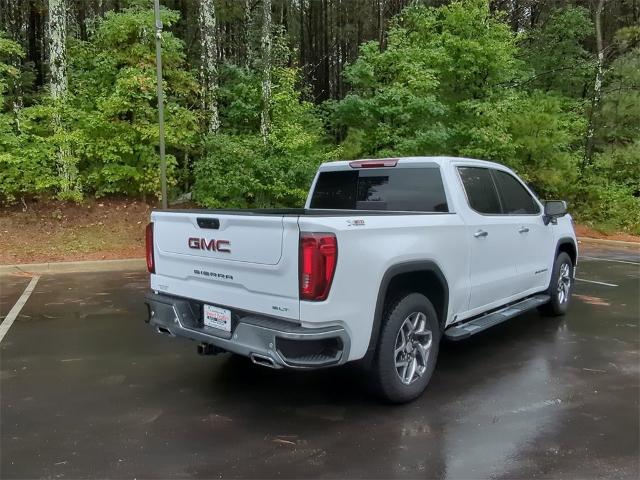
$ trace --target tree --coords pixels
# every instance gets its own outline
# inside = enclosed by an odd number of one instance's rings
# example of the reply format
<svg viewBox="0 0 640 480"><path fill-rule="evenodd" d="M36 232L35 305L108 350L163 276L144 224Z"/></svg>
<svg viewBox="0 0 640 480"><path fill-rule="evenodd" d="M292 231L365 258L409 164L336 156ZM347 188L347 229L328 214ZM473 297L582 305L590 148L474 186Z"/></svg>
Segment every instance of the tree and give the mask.
<svg viewBox="0 0 640 480"><path fill-rule="evenodd" d="M215 6L213 0L199 0L199 23L201 43L201 61L200 72L202 96L202 106L206 122L208 133L214 133L218 131L220 124L217 100L218 88L218 68L217 63L218 51L218 47Z"/></svg>
<svg viewBox="0 0 640 480"><path fill-rule="evenodd" d="M271 76L272 60L271 56L272 44L272 37L271 4L271 0L263 0L262 31L262 68L263 72L262 87L261 133L264 143L267 144L270 130L271 84Z"/></svg>
<svg viewBox="0 0 640 480"><path fill-rule="evenodd" d="M0 195L13 199L17 193L21 193L24 182L20 180L24 178L26 173L16 153L19 149L18 135L16 135L17 126L12 114L0 110ZM19 78L20 70L13 65L16 61L24 56L24 52L18 43L6 38L0 30L0 106L4 105L6 92L10 84L15 82Z"/></svg>
<svg viewBox="0 0 640 480"><path fill-rule="evenodd" d="M157 148L159 131L157 112L154 14L152 9L133 7L119 13L108 12L88 42L74 42L71 52L70 84L71 98L68 102L73 109L66 117L73 120L69 134L74 139L83 177L83 184L97 195L124 194L132 196L160 195ZM179 18L177 12L162 8L161 13L162 24L168 29L162 33L165 104L165 121L167 152L167 174L169 187L177 184L176 157L182 158L193 150L199 131L191 100L199 94L198 81L186 68L183 42L169 31Z"/></svg>
<svg viewBox="0 0 640 480"><path fill-rule="evenodd" d="M244 22L243 39L245 47L245 53L244 51L245 61L245 66L248 70L251 67L253 58L253 51L251 43L251 32L253 25L253 17L251 7L251 0L245 0L244 9Z"/></svg>
<svg viewBox="0 0 640 480"><path fill-rule="evenodd" d="M436 8L420 6L407 8L394 22L388 33L386 50L380 51L378 42L370 42L363 45L358 59L346 69L345 75L353 91L336 107L337 122L348 128L347 148L357 156L380 155L424 155L456 152L466 140L463 130L457 127L475 114L468 102L491 101L499 91L498 85L506 84L522 76L521 62L516 58L516 38L507 25L489 12L486 1L473 0Z"/></svg>
<svg viewBox="0 0 640 480"><path fill-rule="evenodd" d="M597 4L594 14L594 19L596 39L597 59L595 76L587 129L586 136L584 158L582 164L582 171L591 164L593 155L593 144L595 124L602 94L602 84L604 72L604 51L602 27L602 22L601 18L604 5L604 0L597 0Z"/></svg>
<svg viewBox="0 0 640 480"><path fill-rule="evenodd" d="M82 197L76 164L76 159L72 157L70 146L64 130L60 109L66 100L68 88L66 39L67 31L66 4L65 0L49 0L49 21L50 43L49 53L50 65L50 90L52 99L56 107L54 111L52 121L54 136L57 141L57 163L61 180L59 194L61 198L78 200Z"/></svg>
<svg viewBox="0 0 640 480"><path fill-rule="evenodd" d="M66 4L65 0L49 0L49 20L50 42L49 46L50 66L50 85L51 95L54 100L63 100L67 93L68 88L67 71L67 63L66 40L67 31L66 8Z"/></svg>
<svg viewBox="0 0 640 480"><path fill-rule="evenodd" d="M528 67L532 69L531 76L527 78L524 87L528 89L541 89L545 91L552 91L577 99L581 99L593 77L594 56L585 46L590 40L594 33L594 29L589 12L586 8L577 6L568 6L564 8L551 11L547 20L522 35L519 44L522 57Z"/></svg>

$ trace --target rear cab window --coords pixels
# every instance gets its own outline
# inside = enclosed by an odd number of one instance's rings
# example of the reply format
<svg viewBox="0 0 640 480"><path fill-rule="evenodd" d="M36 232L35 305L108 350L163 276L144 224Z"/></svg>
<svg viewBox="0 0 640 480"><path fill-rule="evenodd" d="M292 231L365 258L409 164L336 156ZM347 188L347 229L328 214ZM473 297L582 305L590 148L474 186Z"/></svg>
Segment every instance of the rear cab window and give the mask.
<svg viewBox="0 0 640 480"><path fill-rule="evenodd" d="M486 215L502 215L502 209L496 188L489 169L482 167L458 167L458 171L463 184L469 206L478 213Z"/></svg>
<svg viewBox="0 0 640 480"><path fill-rule="evenodd" d="M410 168L402 167L325 171L319 174L310 203L311 209L375 210L429 212L445 213L449 211L440 169L435 166Z"/></svg>

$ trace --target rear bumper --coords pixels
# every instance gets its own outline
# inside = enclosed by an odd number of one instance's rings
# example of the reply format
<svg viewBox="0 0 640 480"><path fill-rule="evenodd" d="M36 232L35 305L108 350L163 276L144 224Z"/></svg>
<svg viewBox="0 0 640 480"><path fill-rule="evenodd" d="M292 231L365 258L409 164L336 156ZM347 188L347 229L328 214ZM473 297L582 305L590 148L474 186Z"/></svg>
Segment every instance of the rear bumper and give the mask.
<svg viewBox="0 0 640 480"><path fill-rule="evenodd" d="M183 337L227 351L249 357L256 363L275 368L287 368L304 369L321 368L343 364L347 361L350 345L350 339L345 329L340 326L335 326L312 329L303 327L295 323L263 316L232 310L232 332L227 332L204 326L202 319L202 303L178 297L149 292L145 297L149 315L147 320L159 334Z"/></svg>

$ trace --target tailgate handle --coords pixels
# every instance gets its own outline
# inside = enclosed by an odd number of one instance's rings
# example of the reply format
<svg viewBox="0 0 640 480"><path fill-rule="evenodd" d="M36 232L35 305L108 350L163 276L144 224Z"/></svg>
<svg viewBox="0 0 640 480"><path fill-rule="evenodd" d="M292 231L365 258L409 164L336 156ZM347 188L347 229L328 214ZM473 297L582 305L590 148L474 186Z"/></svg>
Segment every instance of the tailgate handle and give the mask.
<svg viewBox="0 0 640 480"><path fill-rule="evenodd" d="M219 229L220 225L219 219L215 218L197 218L197 223L200 228L211 229Z"/></svg>

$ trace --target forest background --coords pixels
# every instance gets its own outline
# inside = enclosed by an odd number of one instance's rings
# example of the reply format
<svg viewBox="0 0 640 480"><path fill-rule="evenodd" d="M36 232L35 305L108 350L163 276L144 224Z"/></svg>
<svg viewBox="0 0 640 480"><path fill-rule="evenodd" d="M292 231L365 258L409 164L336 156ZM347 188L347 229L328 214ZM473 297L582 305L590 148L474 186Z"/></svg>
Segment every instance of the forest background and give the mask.
<svg viewBox="0 0 640 480"><path fill-rule="evenodd" d="M165 118L170 202L188 199L205 207L250 207L301 206L318 163L329 160L420 155L468 156L501 162L516 170L543 199L563 198L578 221L603 229L640 234L640 3L636 0L468 0L460 1L358 0L162 0ZM160 196L153 1L145 0L0 0L0 203L7 205L31 202L81 202L104 197L152 202Z"/></svg>

